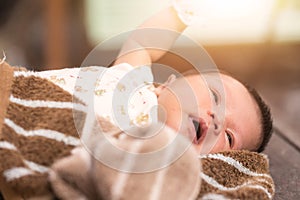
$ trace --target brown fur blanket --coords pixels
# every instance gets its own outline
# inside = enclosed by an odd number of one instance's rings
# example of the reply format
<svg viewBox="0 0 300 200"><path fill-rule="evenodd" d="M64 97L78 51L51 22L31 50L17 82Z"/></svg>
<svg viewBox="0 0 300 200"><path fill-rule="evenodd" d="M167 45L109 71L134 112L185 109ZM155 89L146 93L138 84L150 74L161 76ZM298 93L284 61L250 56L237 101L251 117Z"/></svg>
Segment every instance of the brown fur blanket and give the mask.
<svg viewBox="0 0 300 200"><path fill-rule="evenodd" d="M268 160L265 155L246 151L234 151L198 156L191 146L178 159L165 167L155 171L137 174L118 171L100 162L93 156L101 147L103 153L103 144L96 138L89 151L82 147L78 134L85 120L85 104L78 101L75 111L81 120L74 121L73 116L73 96L56 85L34 75L34 73L29 73L23 68L12 67L4 62L0 64L0 166L0 190L5 199L50 199L55 196L62 199L199 199L272 199L274 195L274 184L269 172ZM167 128L161 130L160 134L150 140L140 141L141 145L137 153L141 153L148 149L152 149L169 142L167 135L177 135L172 130ZM115 146L128 150L137 139L129 137L119 141L112 136L108 136L113 142ZM105 150L105 155L114 160L118 160L122 165L124 158ZM167 157L162 157L157 160L169 159ZM108 123L107 127L113 128ZM76 146L76 151L71 153ZM129 163L134 164L134 159ZM187 142L183 138L182 143ZM102 123L107 123L102 119Z"/></svg>

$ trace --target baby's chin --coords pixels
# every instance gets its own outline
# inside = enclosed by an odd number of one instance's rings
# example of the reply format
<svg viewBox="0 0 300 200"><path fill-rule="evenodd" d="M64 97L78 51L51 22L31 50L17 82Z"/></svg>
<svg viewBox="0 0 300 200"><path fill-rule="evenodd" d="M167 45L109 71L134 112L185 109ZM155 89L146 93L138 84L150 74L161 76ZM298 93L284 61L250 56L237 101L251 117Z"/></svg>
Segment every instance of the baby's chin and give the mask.
<svg viewBox="0 0 300 200"><path fill-rule="evenodd" d="M209 152L203 152L205 151L201 148L203 147L202 143L196 144L193 143L193 146L198 154L211 153Z"/></svg>

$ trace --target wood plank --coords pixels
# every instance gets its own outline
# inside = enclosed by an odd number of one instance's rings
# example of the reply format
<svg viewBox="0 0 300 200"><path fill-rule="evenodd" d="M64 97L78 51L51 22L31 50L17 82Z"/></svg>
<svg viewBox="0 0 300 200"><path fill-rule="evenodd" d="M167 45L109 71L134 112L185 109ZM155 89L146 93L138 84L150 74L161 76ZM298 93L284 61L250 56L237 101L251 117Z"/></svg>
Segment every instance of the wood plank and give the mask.
<svg viewBox="0 0 300 200"><path fill-rule="evenodd" d="M270 88L266 88L261 90L266 100L270 105L274 121L274 126L278 128L290 142L294 143L300 149L300 135L298 131L300 128L299 120L300 118L300 108L299 104L300 100L300 83L295 83L297 84L282 87Z"/></svg>
<svg viewBox="0 0 300 200"><path fill-rule="evenodd" d="M268 155L270 162L270 171L275 183L275 189L276 187L275 196L274 200L296 200L300 199L300 152L298 151L290 145L283 139L277 134L275 133L271 139L269 144L264 153Z"/></svg>

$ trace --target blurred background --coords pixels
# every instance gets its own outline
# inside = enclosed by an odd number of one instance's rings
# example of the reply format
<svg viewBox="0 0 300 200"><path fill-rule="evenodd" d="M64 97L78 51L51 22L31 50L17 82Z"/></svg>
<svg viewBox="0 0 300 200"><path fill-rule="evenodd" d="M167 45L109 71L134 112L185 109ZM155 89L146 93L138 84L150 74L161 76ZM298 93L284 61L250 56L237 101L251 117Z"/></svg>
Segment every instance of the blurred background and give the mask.
<svg viewBox="0 0 300 200"><path fill-rule="evenodd" d="M260 91L272 108L275 124L278 131L276 138L282 139L292 149L298 151L298 154L290 154L290 151L280 151L282 156L297 155L298 157L292 165L299 168L300 126L298 121L300 118L300 0L201 0L206 2L206 8L202 14L203 18L198 19L184 34L203 45L218 67L229 72L240 79L254 85ZM129 0L125 1L115 0L0 0L0 50L6 51L7 61L12 65L24 66L34 70L44 70L80 66L90 51L98 44L120 33L131 30L157 11L169 4L170 0ZM117 42L100 51L98 56L107 57L113 57L117 54L121 44ZM174 59L171 55L167 55L161 59L162 63L170 63L180 70L188 69L185 62ZM181 45L188 51L194 51L190 46ZM271 155L273 150L271 146L269 152ZM284 191L286 187L278 189Z"/></svg>
<svg viewBox="0 0 300 200"><path fill-rule="evenodd" d="M64 67L79 66L90 51L99 43L123 32L131 30L157 11L169 4L169 0L130 0L126 1L108 0L1 0L0 21L0 49L5 51L9 62L13 64L20 65L39 70ZM206 2L201 18L185 31L186 35L203 45L219 67L247 79L251 76L251 80L255 79L254 83L259 79L266 81L277 76L277 83L281 85L299 77L300 50L299 46L300 38L300 1L296 0L207 0L201 0ZM121 44L108 46L106 53L117 51Z"/></svg>
<svg viewBox="0 0 300 200"><path fill-rule="evenodd" d="M131 30L157 11L169 4L169 0L130 0L126 1L108 0L0 0L0 49L5 51L9 62L14 65L20 65L37 70L75 66L79 66L90 51L99 43L123 32ZM183 33L203 45L219 67L248 80L255 82L261 79L265 81L273 81L275 75L277 85L288 84L292 80L297 80L299 76L300 50L299 44L300 38L300 0L225 0L203 0L206 4L202 14L203 18L199 19ZM105 53L109 54L117 51L121 44L116 44L108 47Z"/></svg>

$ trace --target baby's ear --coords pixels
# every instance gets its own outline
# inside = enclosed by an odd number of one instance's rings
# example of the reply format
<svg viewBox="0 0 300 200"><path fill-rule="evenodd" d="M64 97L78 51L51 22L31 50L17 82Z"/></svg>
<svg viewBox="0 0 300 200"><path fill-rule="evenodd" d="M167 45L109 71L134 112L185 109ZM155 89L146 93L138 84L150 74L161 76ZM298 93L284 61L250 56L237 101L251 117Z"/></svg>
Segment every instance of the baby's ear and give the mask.
<svg viewBox="0 0 300 200"><path fill-rule="evenodd" d="M157 96L159 96L161 92L162 91L167 87L173 83L176 79L176 76L173 74L169 76L166 82L165 82L157 87L156 87L154 91Z"/></svg>

